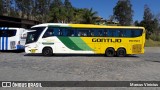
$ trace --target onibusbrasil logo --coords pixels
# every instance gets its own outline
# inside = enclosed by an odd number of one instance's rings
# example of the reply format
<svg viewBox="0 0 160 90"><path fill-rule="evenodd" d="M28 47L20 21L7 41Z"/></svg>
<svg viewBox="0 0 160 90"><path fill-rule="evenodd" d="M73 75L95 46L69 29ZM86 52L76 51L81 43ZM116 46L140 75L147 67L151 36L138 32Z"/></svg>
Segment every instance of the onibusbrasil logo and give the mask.
<svg viewBox="0 0 160 90"><path fill-rule="evenodd" d="M37 83L25 82L2 82L2 87L5 87L3 88L8 87L42 87L41 83Z"/></svg>

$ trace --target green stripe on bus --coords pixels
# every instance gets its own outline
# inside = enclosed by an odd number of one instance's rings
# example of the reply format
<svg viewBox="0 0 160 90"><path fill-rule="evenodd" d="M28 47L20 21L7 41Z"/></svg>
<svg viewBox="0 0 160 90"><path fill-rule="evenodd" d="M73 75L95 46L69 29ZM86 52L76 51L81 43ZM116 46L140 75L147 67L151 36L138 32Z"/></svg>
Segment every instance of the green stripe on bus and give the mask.
<svg viewBox="0 0 160 90"><path fill-rule="evenodd" d="M79 37L69 37L77 46L83 50L93 50Z"/></svg>
<svg viewBox="0 0 160 90"><path fill-rule="evenodd" d="M67 47L73 50L83 50L77 46L69 37L58 37L59 40Z"/></svg>

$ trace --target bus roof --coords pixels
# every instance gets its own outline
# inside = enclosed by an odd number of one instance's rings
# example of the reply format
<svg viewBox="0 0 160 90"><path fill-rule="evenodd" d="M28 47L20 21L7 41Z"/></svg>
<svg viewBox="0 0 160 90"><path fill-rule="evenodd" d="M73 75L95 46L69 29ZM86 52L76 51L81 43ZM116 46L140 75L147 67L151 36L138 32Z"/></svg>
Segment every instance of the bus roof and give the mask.
<svg viewBox="0 0 160 90"><path fill-rule="evenodd" d="M126 28L137 29L146 29L144 27L130 26L111 26L101 25L87 24L70 24L56 23L43 23L45 24L41 24L33 26L32 28L37 27L46 27L50 26L59 27L68 27L81 28L123 28L126 29L124 28L128 29Z"/></svg>

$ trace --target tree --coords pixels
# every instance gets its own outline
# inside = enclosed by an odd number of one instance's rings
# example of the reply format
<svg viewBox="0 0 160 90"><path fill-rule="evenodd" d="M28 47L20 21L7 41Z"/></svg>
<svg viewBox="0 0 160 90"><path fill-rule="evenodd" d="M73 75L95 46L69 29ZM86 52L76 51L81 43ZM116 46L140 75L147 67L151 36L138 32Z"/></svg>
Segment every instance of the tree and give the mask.
<svg viewBox="0 0 160 90"><path fill-rule="evenodd" d="M74 9L70 1L69 0L65 0L64 2L65 12L66 18L66 22L69 23L73 21L74 15Z"/></svg>
<svg viewBox="0 0 160 90"><path fill-rule="evenodd" d="M159 28L159 24L157 19L155 17L152 24L153 24L153 32L157 31Z"/></svg>
<svg viewBox="0 0 160 90"><path fill-rule="evenodd" d="M15 0L17 8L18 8L18 12L20 12L21 13L20 18L25 18L29 19L29 16L31 12L32 7L31 9L31 2L32 4L31 0Z"/></svg>
<svg viewBox="0 0 160 90"><path fill-rule="evenodd" d="M94 20L96 20L95 16L96 18L97 12L93 11L92 7L91 9L84 9L83 22L81 23L88 24L93 24L97 21Z"/></svg>
<svg viewBox="0 0 160 90"><path fill-rule="evenodd" d="M49 21L49 15L48 14L50 10L51 4L51 0L35 0L36 2L35 3L35 7L34 5L36 13L34 13L37 20L43 23L45 23ZM33 12L34 12L34 11L33 10Z"/></svg>
<svg viewBox="0 0 160 90"><path fill-rule="evenodd" d="M137 19L134 23L135 26L140 26L140 24Z"/></svg>
<svg viewBox="0 0 160 90"><path fill-rule="evenodd" d="M145 27L145 28L147 31L146 35L146 39L150 39L149 38L151 34L152 32L153 34L154 23L153 18L153 14L152 14L150 9L147 4L146 6L145 4L144 9L144 13L143 20L141 22L141 26Z"/></svg>
<svg viewBox="0 0 160 90"><path fill-rule="evenodd" d="M120 0L116 3L118 4L114 7L113 11L115 16L115 20L116 19L119 21L120 25L131 25L132 21L133 13L132 6L130 2L130 0Z"/></svg>
<svg viewBox="0 0 160 90"><path fill-rule="evenodd" d="M63 4L61 0L54 0L52 4L51 3L51 7L50 18L51 16L50 22L60 23L64 23L65 21L65 9Z"/></svg>
<svg viewBox="0 0 160 90"><path fill-rule="evenodd" d="M82 23L83 19L83 15L84 9L80 8L74 8L74 17L72 21L74 23Z"/></svg>
<svg viewBox="0 0 160 90"><path fill-rule="evenodd" d="M13 1L14 0L2 0L3 9L2 7L3 11L2 9L3 15L10 16L11 9Z"/></svg>
<svg viewBox="0 0 160 90"><path fill-rule="evenodd" d="M110 15L109 17L109 21L112 22L116 21L115 20L115 16L114 15Z"/></svg>
<svg viewBox="0 0 160 90"><path fill-rule="evenodd" d="M158 22L159 25L158 25L160 29L160 13L159 12L156 16L155 14L155 18L159 21Z"/></svg>

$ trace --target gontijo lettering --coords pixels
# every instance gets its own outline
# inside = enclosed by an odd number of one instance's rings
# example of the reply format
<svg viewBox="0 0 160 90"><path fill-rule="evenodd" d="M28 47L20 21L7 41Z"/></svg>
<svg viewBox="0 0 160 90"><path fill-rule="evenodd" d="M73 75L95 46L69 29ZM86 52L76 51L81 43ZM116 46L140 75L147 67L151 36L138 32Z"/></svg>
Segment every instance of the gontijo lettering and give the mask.
<svg viewBox="0 0 160 90"><path fill-rule="evenodd" d="M111 42L115 43L116 42L121 43L123 41L120 39L114 39L102 38L94 38L93 37L92 42Z"/></svg>

